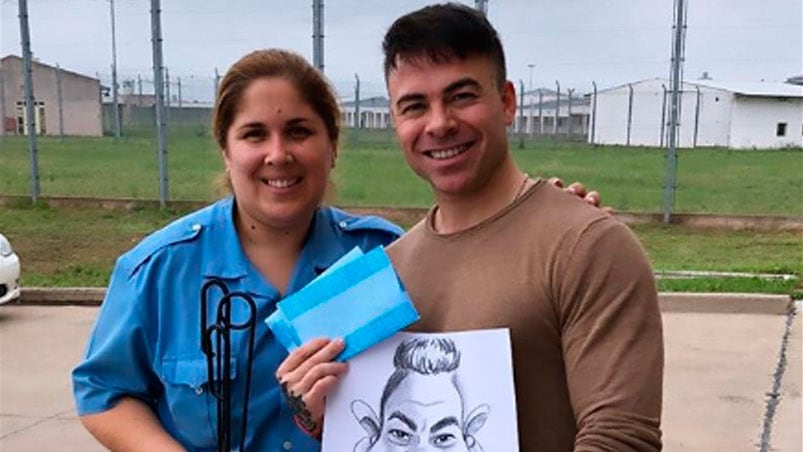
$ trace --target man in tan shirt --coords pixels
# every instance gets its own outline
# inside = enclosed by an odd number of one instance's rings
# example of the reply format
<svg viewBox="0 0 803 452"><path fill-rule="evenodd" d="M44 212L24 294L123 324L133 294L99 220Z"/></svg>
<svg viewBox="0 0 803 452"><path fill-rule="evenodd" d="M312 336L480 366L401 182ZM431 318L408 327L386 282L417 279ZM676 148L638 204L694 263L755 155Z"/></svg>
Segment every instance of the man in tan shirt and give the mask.
<svg viewBox="0 0 803 452"><path fill-rule="evenodd" d="M651 267L637 239L626 226L580 199L521 171L510 156L506 130L516 116L515 86L506 79L504 53L497 33L482 14L461 4L428 6L397 19L384 38L385 74L398 139L408 165L432 187L436 203L427 216L387 250L422 319L410 329L429 333L505 327L511 331L520 449L529 452L604 451L660 451L663 360L662 325ZM314 340L292 353L276 374L282 381L292 382L302 398L319 402L311 417L320 421L322 398L345 367L331 361L343 347L342 341Z"/></svg>
<svg viewBox="0 0 803 452"><path fill-rule="evenodd" d="M384 37L385 72L398 139L407 162L416 173L431 185L436 202L425 218L387 250L421 316L413 331L437 332L502 327L511 329L521 451L541 452L586 451L652 451L661 449L660 423L663 364L662 326L651 267L638 241L625 225L539 179L532 179L518 168L509 152L506 130L516 116L516 96L513 84L506 79L503 49L495 30L481 13L460 4L430 6L397 19Z"/></svg>

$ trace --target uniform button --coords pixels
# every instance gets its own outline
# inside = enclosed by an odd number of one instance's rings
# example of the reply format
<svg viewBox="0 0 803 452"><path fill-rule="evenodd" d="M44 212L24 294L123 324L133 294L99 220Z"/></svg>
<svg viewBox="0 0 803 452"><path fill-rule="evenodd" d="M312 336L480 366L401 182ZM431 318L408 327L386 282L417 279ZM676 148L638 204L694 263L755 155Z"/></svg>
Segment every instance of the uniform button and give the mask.
<svg viewBox="0 0 803 452"><path fill-rule="evenodd" d="M203 394L204 390L202 386L197 386L196 388L195 386L195 391L196 395L200 395Z"/></svg>
<svg viewBox="0 0 803 452"><path fill-rule="evenodd" d="M349 224L345 221L341 221L340 223L339 221L339 226L342 228L346 228L348 225Z"/></svg>
<svg viewBox="0 0 803 452"><path fill-rule="evenodd" d="M284 450L291 450L293 446L291 442L289 441L285 441L282 446Z"/></svg>
<svg viewBox="0 0 803 452"><path fill-rule="evenodd" d="M191 229L196 232L200 230L201 229L201 225L196 223L191 226Z"/></svg>

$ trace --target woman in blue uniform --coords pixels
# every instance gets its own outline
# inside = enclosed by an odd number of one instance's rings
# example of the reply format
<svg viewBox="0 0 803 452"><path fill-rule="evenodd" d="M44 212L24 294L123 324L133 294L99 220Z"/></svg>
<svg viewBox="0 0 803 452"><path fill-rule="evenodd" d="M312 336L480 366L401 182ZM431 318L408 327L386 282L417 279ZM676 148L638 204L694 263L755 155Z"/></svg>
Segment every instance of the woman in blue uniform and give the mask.
<svg viewBox="0 0 803 452"><path fill-rule="evenodd" d="M219 446L217 379L210 385L209 366L201 345L201 320L215 318L214 296L204 311L200 301L204 285L217 280L231 291L245 293L254 301L255 313L244 303L231 303L234 323L250 315L255 321L253 354L246 335L236 331L230 337L231 426L230 448L260 451L319 451L319 425L310 425L299 397L284 393L274 375L287 354L263 322L282 298L297 291L356 245L367 251L376 246L389 244L403 232L399 227L380 218L354 216L323 204L338 151L340 111L333 91L322 75L300 56L283 50L262 50L246 55L232 66L221 81L213 119L215 138L221 150L231 196L179 219L151 235L118 259L98 318L90 337L84 358L72 372L73 388L78 413L87 429L108 449L127 451L217 450ZM320 339L301 348L327 362L343 349L343 342ZM338 375L346 368L341 362L320 365L316 377ZM600 203L597 192L586 193L580 184L568 188L594 205ZM335 378L322 378L312 390L326 393ZM243 417L248 386L247 424ZM243 436L237 426L247 425Z"/></svg>
<svg viewBox="0 0 803 452"><path fill-rule="evenodd" d="M214 112L214 134L222 154L232 196L185 216L151 235L118 259L83 360L72 373L77 410L86 428L106 447L116 450L217 450L217 402L210 390L207 362L200 346L201 294L203 284L217 278L231 290L250 294L256 305L253 365L244 448L257 451L319 451L320 444L298 428L273 373L287 354L262 321L274 310L277 301L301 288L356 245L365 250L392 242L403 230L379 217L357 217L334 208L322 206L338 152L339 112L334 92L322 76L301 57L279 49L253 52L236 62L222 79ZM232 425L240 425L248 358L246 334L231 335ZM232 317L247 315L245 303L232 303ZM232 447L240 445L243 438L234 427L231 440ZM206 317L214 318L214 303L210 303Z"/></svg>

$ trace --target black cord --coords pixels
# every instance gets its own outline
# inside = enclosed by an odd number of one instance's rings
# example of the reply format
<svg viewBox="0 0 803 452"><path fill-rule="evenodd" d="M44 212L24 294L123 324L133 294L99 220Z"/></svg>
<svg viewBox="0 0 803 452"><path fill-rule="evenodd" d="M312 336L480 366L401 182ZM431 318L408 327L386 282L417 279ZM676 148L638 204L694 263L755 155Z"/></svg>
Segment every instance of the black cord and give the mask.
<svg viewBox="0 0 803 452"><path fill-rule="evenodd" d="M217 423L218 451L223 452L230 452L232 436L232 420L231 335L233 331L243 331L247 334L248 346L246 359L244 398L241 427L240 446L239 450L243 451L246 438L252 369L253 363L257 309L254 300L249 294L242 292L230 292L224 282L214 278L203 285L201 296L201 350L206 355L209 393L217 400ZM248 315L243 323L233 323L231 314L233 299L245 302L248 308ZM208 325L209 295L215 288L222 295L217 305L214 324Z"/></svg>

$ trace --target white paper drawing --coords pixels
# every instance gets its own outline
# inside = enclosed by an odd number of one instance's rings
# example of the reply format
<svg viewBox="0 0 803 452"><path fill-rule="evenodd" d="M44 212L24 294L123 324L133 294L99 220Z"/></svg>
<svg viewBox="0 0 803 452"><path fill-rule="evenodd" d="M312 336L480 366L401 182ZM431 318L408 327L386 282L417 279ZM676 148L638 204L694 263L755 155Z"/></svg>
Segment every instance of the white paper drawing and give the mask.
<svg viewBox="0 0 803 452"><path fill-rule="evenodd" d="M509 334L505 329L431 334L399 333L349 361L349 370L327 401L323 439L323 452L347 452L458 451L473 452L518 451L518 441Z"/></svg>

